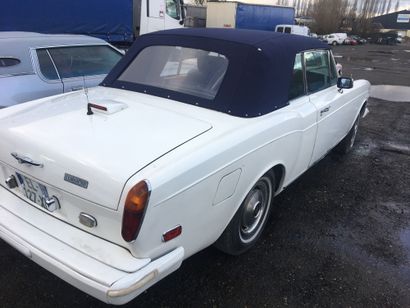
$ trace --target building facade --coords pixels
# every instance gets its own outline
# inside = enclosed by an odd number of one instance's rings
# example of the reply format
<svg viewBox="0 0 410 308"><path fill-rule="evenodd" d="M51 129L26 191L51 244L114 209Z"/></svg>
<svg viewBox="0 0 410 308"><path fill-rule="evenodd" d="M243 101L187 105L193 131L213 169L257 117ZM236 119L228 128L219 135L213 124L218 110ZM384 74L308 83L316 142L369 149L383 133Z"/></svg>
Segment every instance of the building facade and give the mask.
<svg viewBox="0 0 410 308"><path fill-rule="evenodd" d="M403 10L400 11L375 17L372 19L372 23L378 26L381 26L383 32L388 31L397 31L398 34L403 37L410 37L410 10Z"/></svg>

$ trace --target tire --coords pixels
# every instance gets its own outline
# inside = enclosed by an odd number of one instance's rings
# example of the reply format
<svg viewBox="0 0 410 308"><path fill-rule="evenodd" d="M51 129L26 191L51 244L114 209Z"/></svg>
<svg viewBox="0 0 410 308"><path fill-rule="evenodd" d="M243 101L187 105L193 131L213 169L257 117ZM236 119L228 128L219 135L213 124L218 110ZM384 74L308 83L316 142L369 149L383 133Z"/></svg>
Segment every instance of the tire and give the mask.
<svg viewBox="0 0 410 308"><path fill-rule="evenodd" d="M272 201L274 193L275 181L274 175L270 173L267 173L258 180L248 193L236 213L223 233L213 246L225 253L232 255L239 255L250 249L257 241L262 233L268 219L271 209Z"/></svg>
<svg viewBox="0 0 410 308"><path fill-rule="evenodd" d="M342 140L335 148L335 152L341 155L345 155L350 152L353 147L357 134L359 122L360 114L359 115L356 119L352 127L348 133Z"/></svg>
<svg viewBox="0 0 410 308"><path fill-rule="evenodd" d="M333 46L336 46L337 44L336 40L335 42L334 40L332 43Z"/></svg>

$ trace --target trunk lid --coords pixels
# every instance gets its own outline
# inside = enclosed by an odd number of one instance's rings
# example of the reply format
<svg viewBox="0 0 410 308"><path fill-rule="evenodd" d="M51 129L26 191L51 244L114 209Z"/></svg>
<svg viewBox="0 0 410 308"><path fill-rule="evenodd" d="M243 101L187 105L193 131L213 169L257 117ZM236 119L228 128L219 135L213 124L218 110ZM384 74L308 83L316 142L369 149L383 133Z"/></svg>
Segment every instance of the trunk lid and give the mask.
<svg viewBox="0 0 410 308"><path fill-rule="evenodd" d="M142 94L113 89L94 88L89 91L88 98L81 92L49 99L37 105L31 105L2 118L0 113L0 161L44 183L110 209L116 210L125 183L134 174L163 155L193 138L197 137L212 128L211 124L171 109L169 100ZM114 112L96 112L92 115L87 115L87 102L107 107L108 111L114 107ZM19 163L11 152L43 164L42 168ZM158 107L158 101L162 101L167 108Z"/></svg>

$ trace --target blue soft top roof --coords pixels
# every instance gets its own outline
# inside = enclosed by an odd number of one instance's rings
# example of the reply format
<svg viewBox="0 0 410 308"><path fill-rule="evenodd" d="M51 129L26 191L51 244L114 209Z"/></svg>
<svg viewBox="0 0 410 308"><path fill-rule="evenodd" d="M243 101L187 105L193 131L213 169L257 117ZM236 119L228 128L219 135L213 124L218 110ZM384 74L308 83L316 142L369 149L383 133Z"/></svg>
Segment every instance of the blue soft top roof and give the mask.
<svg viewBox="0 0 410 308"><path fill-rule="evenodd" d="M102 85L130 90L165 97L242 117L253 117L265 114L288 105L289 98L288 94L290 86L295 56L300 51L312 49L329 49L327 45L316 39L303 36L256 30L185 28L157 32L141 36L136 41L128 52L103 81ZM153 45L165 45L178 46L201 49L215 52L225 55L229 61L228 68L220 88L214 99L210 100L172 91L134 83L125 82L117 80L122 73L143 49Z"/></svg>

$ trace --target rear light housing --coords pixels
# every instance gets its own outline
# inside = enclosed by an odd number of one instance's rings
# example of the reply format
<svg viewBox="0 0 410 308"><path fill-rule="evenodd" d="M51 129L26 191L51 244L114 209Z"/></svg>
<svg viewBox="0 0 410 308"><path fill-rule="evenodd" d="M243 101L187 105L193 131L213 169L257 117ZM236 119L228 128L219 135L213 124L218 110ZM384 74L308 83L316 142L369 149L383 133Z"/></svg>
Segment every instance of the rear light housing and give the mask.
<svg viewBox="0 0 410 308"><path fill-rule="evenodd" d="M151 192L149 184L145 179L134 186L132 188L128 193L126 200L123 214L122 227L122 236L125 241L130 242L134 241L137 237L141 227L144 217L149 200L150 194Z"/></svg>

